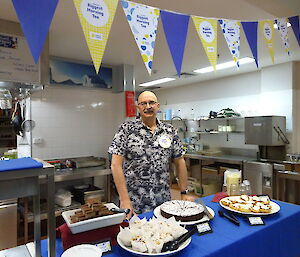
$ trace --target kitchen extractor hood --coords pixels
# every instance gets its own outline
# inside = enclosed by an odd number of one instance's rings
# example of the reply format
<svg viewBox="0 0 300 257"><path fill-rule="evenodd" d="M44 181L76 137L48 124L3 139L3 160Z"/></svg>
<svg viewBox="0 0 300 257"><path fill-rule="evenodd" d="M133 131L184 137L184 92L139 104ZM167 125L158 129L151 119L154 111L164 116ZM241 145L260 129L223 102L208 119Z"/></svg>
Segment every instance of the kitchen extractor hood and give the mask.
<svg viewBox="0 0 300 257"><path fill-rule="evenodd" d="M18 99L20 95L24 96L21 98L24 98L28 96L33 92L37 91L42 90L44 89L44 85L27 83L13 82L4 81L0 81L0 90L3 92L7 92L2 94L3 97L1 98L8 99L13 99L17 97Z"/></svg>

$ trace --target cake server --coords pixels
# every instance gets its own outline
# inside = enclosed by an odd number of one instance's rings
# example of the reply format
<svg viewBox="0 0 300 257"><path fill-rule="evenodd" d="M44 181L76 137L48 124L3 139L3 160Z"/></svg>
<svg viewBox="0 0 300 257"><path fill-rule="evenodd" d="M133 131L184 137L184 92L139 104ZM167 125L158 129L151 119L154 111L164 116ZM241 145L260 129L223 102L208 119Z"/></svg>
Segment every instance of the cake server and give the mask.
<svg viewBox="0 0 300 257"><path fill-rule="evenodd" d="M209 219L213 219L213 215L209 212L206 206L206 205L201 198L199 198L195 200L195 202L203 206L204 210L204 212L207 216Z"/></svg>
<svg viewBox="0 0 300 257"><path fill-rule="evenodd" d="M125 213L127 215L130 211L130 209L116 208L112 208L109 210L115 213Z"/></svg>
<svg viewBox="0 0 300 257"><path fill-rule="evenodd" d="M196 226L192 226L194 227L189 231L184 234L177 239L175 240L164 243L162 248L161 252L172 251L177 250L181 244L182 244L188 239L196 232L197 232L197 228Z"/></svg>

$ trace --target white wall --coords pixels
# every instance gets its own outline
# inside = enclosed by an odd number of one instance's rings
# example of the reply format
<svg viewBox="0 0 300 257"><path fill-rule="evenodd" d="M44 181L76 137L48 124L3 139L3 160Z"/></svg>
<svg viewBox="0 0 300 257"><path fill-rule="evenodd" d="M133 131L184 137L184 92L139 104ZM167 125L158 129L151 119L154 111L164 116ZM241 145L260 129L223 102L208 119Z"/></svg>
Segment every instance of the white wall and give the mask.
<svg viewBox="0 0 300 257"><path fill-rule="evenodd" d="M33 94L31 98L32 104L32 119L36 122L36 126L32 132L33 141L36 138L42 138L42 144L32 144L32 156L43 159L62 158L86 156L98 156L107 157L107 149L119 124L124 120L124 94L114 94L109 91L93 89L88 89L60 87L49 87L44 90Z"/></svg>
<svg viewBox="0 0 300 257"><path fill-rule="evenodd" d="M293 68L293 62L282 64L271 66L258 71L239 75L237 70L237 75L220 79L212 80L176 88L159 89L156 93L161 104L161 110L172 109L176 115L180 109L180 114L182 118L190 118L190 114L193 107L195 113L195 117L208 116L211 110L218 111L224 108L231 108L245 116L262 115L283 115L287 117L287 128L290 133L292 129ZM255 146L247 145L244 144L244 134L231 134L228 142L224 135L213 135L201 136L200 143L208 144L212 147L220 146L223 147L240 148L255 149Z"/></svg>
<svg viewBox="0 0 300 257"><path fill-rule="evenodd" d="M300 153L300 119L299 115L300 105L300 62L296 62L294 66L294 75L293 104L293 125L294 131L293 135L292 142L294 142L293 147L291 152L294 153Z"/></svg>

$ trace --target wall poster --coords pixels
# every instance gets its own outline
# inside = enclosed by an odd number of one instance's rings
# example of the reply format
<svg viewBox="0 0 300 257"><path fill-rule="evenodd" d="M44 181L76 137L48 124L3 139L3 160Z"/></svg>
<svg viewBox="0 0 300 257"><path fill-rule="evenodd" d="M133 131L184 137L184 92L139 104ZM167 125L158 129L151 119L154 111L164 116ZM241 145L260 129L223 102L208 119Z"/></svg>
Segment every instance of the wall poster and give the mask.
<svg viewBox="0 0 300 257"><path fill-rule="evenodd" d="M34 63L34 61L29 50L26 39L24 37L5 34L6 33L0 33L0 80L3 81L26 82L27 83L39 83L38 65Z"/></svg>
<svg viewBox="0 0 300 257"><path fill-rule="evenodd" d="M101 66L98 74L96 74L95 69L92 64L85 64L68 61L54 58L51 58L49 63L50 65L50 84L55 85L60 85L73 86L93 88L112 89L112 68L106 67Z"/></svg>

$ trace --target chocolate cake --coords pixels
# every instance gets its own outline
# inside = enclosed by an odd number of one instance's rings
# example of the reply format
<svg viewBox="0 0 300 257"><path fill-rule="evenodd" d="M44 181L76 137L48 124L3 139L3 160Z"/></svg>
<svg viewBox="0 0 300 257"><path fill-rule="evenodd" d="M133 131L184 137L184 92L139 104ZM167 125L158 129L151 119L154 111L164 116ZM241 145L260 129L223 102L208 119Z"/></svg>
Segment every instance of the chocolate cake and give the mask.
<svg viewBox="0 0 300 257"><path fill-rule="evenodd" d="M196 221L201 219L204 215L204 209L201 205L194 202L189 201L177 200L171 200L173 201L168 201L162 204L160 208L161 214L162 216L166 218L175 217L176 220L185 222L186 221Z"/></svg>

